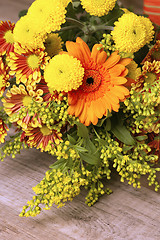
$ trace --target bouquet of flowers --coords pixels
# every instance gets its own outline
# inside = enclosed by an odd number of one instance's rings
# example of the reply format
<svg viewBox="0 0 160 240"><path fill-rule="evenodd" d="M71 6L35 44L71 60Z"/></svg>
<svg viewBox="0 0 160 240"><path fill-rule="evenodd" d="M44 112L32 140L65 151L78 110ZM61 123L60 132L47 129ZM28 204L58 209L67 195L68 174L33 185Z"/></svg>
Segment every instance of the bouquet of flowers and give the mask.
<svg viewBox="0 0 160 240"><path fill-rule="evenodd" d="M148 183L155 186L157 192L160 186L156 178L160 169L158 165L160 157L160 80L160 41L156 39L159 27L151 22L146 16L140 16L124 8L115 0L107 0L103 1L89 0L72 1L68 0L35 0L28 10L21 12L19 21L15 24L8 21L1 21L0 26L0 93L2 104L0 110L0 140L2 144L0 157L2 162L6 156L12 156L12 158L24 148L35 148L53 155L53 163L40 183L33 187L35 194L23 209L19 216L35 216L40 213L42 209L49 209L54 203L59 207L64 206L66 201L70 201L80 193L82 186L89 191L85 199L88 206L92 206L100 196L106 193L109 194L113 191L107 187L107 183L111 178L111 173L115 169L121 177L121 182L127 181L135 187L141 188L140 177L147 174ZM5 139L8 129L12 128L12 133Z"/></svg>

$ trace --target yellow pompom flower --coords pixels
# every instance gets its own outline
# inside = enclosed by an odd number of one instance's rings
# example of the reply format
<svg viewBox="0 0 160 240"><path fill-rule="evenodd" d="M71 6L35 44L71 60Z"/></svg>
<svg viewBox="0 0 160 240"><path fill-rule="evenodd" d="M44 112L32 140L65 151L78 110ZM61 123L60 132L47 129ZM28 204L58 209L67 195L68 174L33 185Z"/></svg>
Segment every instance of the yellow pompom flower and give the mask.
<svg viewBox="0 0 160 240"><path fill-rule="evenodd" d="M154 27L152 23L149 18L141 16L139 16L139 18L142 22L144 25L146 29L147 34L146 35L146 44L147 44L151 41L153 40L154 35L155 31L154 33Z"/></svg>
<svg viewBox="0 0 160 240"><path fill-rule="evenodd" d="M81 0L81 3L83 7L86 11L87 12L91 15L98 16L100 17L108 14L108 12L114 8L116 1L117 0Z"/></svg>
<svg viewBox="0 0 160 240"><path fill-rule="evenodd" d="M21 17L21 18L16 24L13 32L14 36L14 40L19 43L23 46L30 46L34 48L42 47L44 46L43 43L45 39L45 35L44 34L40 34L36 31L38 31L33 21L27 15L23 17Z"/></svg>
<svg viewBox="0 0 160 240"><path fill-rule="evenodd" d="M45 50L51 58L52 57L53 57L58 54L62 51L62 45L63 43L61 38L58 33L50 33L49 35L48 33L47 39L46 39L44 44L45 48Z"/></svg>
<svg viewBox="0 0 160 240"><path fill-rule="evenodd" d="M142 21L141 20L136 14L132 13L125 13L115 22L115 26L113 31L110 33L112 34L116 49L117 49L121 52L136 52L145 45L146 41L146 28Z"/></svg>
<svg viewBox="0 0 160 240"><path fill-rule="evenodd" d="M44 77L47 84L49 88L50 88L57 91L62 91L66 92L70 91L74 89L75 90L82 84L84 73L84 69L81 64L80 61L73 57L66 54L61 54L63 55L57 55L53 58L51 59L49 63L46 67L44 73Z"/></svg>
<svg viewBox="0 0 160 240"><path fill-rule="evenodd" d="M65 16L66 12L65 7L66 4L65 4L58 0L46 0L48 1L41 0L37 0L35 1L34 1L28 10L27 16L28 15L32 21L32 25L36 25L35 26L37 30L37 33L48 33L53 32L57 30L60 30L61 26L61 24L65 23Z"/></svg>

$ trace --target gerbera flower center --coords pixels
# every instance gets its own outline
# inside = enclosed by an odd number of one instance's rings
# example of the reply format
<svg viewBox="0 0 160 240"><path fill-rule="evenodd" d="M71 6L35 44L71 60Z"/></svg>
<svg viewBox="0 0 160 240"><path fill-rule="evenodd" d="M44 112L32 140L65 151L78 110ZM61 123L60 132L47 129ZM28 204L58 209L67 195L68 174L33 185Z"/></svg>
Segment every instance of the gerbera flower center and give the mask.
<svg viewBox="0 0 160 240"><path fill-rule="evenodd" d="M91 92L97 90L100 85L102 78L102 77L99 71L93 70L87 70L85 71L84 80L82 86L80 86L81 90L82 88L84 92Z"/></svg>
<svg viewBox="0 0 160 240"><path fill-rule="evenodd" d="M14 39L13 34L11 30L10 30L6 32L4 36L5 39L7 43L9 43L13 44L14 43Z"/></svg>
<svg viewBox="0 0 160 240"><path fill-rule="evenodd" d="M50 135L51 132L49 128L45 126L42 126L40 129L40 130L44 137L45 136Z"/></svg>
<svg viewBox="0 0 160 240"><path fill-rule="evenodd" d="M28 55L27 61L30 68L35 69L39 67L39 57L34 54L29 56Z"/></svg>
<svg viewBox="0 0 160 240"><path fill-rule="evenodd" d="M24 96L23 100L22 101L24 106L26 107L30 105L32 101L32 97L30 96Z"/></svg>

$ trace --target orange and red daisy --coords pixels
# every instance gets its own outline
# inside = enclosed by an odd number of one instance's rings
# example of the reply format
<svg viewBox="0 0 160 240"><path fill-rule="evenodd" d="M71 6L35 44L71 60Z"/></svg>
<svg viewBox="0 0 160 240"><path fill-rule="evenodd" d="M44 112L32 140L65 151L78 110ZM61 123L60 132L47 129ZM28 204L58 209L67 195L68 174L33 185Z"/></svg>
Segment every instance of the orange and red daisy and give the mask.
<svg viewBox="0 0 160 240"><path fill-rule="evenodd" d="M30 123L35 126L39 126L41 125L41 121L37 113L34 113L34 109L31 109L31 104L33 100L36 102L42 102L43 100L42 96L44 92L40 89L36 91L35 92L31 86L26 89L25 89L24 85L20 84L18 88L14 85L10 90L8 90L6 94L6 98L2 99L4 107L5 112L9 115L10 119L11 122L15 122L23 128L26 129L27 127ZM29 111L31 112L33 113L29 113Z"/></svg>
<svg viewBox="0 0 160 240"><path fill-rule="evenodd" d="M80 61L85 71L82 85L80 85L78 89L68 92L68 102L69 104L68 113L77 117L79 117L80 121L87 126L91 124L96 125L99 119L108 114L108 110L110 113L112 110L118 112L120 106L118 102L123 101L129 96L129 90L123 86L127 81L125 77L129 71L124 67L132 61L128 58L121 60L117 52L112 53L110 57L107 58L107 54L102 48L102 44L95 44L91 52L88 46L81 38L77 38L76 42L72 42L68 41L66 42L67 54L76 58ZM102 50L98 50L99 47ZM66 53L66 52L62 52L62 54Z"/></svg>
<svg viewBox="0 0 160 240"><path fill-rule="evenodd" d="M48 146L50 146L50 144L58 144L60 143L62 134L57 132L56 130L52 129L52 130L47 127L46 125L41 125L43 126L34 128L29 126L25 131L25 136L28 137L27 143L31 148L34 147L38 149L41 149L42 152L48 150Z"/></svg>
<svg viewBox="0 0 160 240"><path fill-rule="evenodd" d="M40 82L41 78L41 70L43 70L48 62L48 61L50 57L46 55L48 54L41 48L37 49L27 48L18 47L15 53L10 53L8 59L7 57L8 64L11 70L10 73L12 75L16 75L16 83L18 84L21 82L27 85L35 86L36 84Z"/></svg>
<svg viewBox="0 0 160 240"><path fill-rule="evenodd" d="M7 135L7 132L9 129L2 119L0 119L0 143L4 143L5 136Z"/></svg>
<svg viewBox="0 0 160 240"><path fill-rule="evenodd" d="M8 54L9 52L13 52L14 50L14 45L13 30L15 26L15 24L10 22L11 21L6 22L8 21L1 21L0 24L0 53L2 54L6 54L4 53Z"/></svg>
<svg viewBox="0 0 160 240"><path fill-rule="evenodd" d="M8 81L10 77L9 73L9 69L8 66L5 65L3 61L3 59L4 58L0 57L0 96L1 98L3 94L6 89L6 86L7 88L10 84Z"/></svg>

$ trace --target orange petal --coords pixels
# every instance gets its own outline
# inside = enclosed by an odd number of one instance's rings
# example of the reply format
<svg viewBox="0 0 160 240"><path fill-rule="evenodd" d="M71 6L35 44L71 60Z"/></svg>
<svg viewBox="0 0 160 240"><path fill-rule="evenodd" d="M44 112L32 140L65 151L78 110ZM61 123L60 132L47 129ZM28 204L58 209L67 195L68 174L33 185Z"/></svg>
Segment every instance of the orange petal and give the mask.
<svg viewBox="0 0 160 240"><path fill-rule="evenodd" d="M117 90L114 86L113 89L112 87L110 91L114 94L121 100L125 98L125 94L124 96L123 92L117 91Z"/></svg>
<svg viewBox="0 0 160 240"><path fill-rule="evenodd" d="M124 77L128 74L128 69L126 67L125 69L121 74L121 75L119 76Z"/></svg>
<svg viewBox="0 0 160 240"><path fill-rule="evenodd" d="M118 52L113 52L103 65L104 67L109 69L110 68L114 66L115 64L119 62L120 58L120 55L119 57Z"/></svg>
<svg viewBox="0 0 160 240"><path fill-rule="evenodd" d="M80 99L77 101L77 103L75 107L75 116L78 117L81 113L83 109L84 105L84 101Z"/></svg>
<svg viewBox="0 0 160 240"><path fill-rule="evenodd" d="M83 112L82 110L80 117L79 115L79 119L81 123L85 123L87 116L87 103L85 103L83 108Z"/></svg>
<svg viewBox="0 0 160 240"><path fill-rule="evenodd" d="M79 37L77 37L76 42L77 43L81 44L80 45L81 51L83 55L85 62L89 62L90 61L91 53L89 48L87 44Z"/></svg>
<svg viewBox="0 0 160 240"><path fill-rule="evenodd" d="M92 59L96 62L97 62L98 55L102 52L100 51L104 51L102 50L96 50L100 47L102 47L102 44L95 44L92 49L91 56Z"/></svg>
<svg viewBox="0 0 160 240"><path fill-rule="evenodd" d="M66 48L70 56L72 56L83 62L84 62L83 53L82 55L80 44L74 43L76 42L67 41L66 44Z"/></svg>
<svg viewBox="0 0 160 240"><path fill-rule="evenodd" d="M114 77L112 78L111 76L111 83L115 85L121 85L127 82L127 79L122 77Z"/></svg>
<svg viewBox="0 0 160 240"><path fill-rule="evenodd" d="M114 88L115 90L120 92L126 96L130 95L129 94L129 91L126 87L122 86L114 86Z"/></svg>
<svg viewBox="0 0 160 240"><path fill-rule="evenodd" d="M107 53L104 51L103 51L98 55L97 60L98 65L99 64L103 64L106 60L107 56Z"/></svg>
<svg viewBox="0 0 160 240"><path fill-rule="evenodd" d="M78 99L76 98L78 98L77 94L76 94L72 92L73 93L68 93L68 104L71 105L75 105Z"/></svg>
<svg viewBox="0 0 160 240"><path fill-rule="evenodd" d="M103 114L104 114L106 109L105 108L101 99L102 98L97 99L93 104L94 104L94 108L95 114L99 119L102 118Z"/></svg>
<svg viewBox="0 0 160 240"><path fill-rule="evenodd" d="M116 77L116 76L120 76L125 69L125 66L124 66L120 64L116 64L116 65L109 69L109 73L110 71L111 76Z"/></svg>
<svg viewBox="0 0 160 240"><path fill-rule="evenodd" d="M129 64L133 59L129 58L122 58L119 62L119 64L121 64L125 66Z"/></svg>

